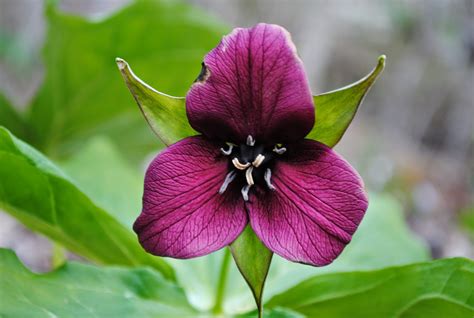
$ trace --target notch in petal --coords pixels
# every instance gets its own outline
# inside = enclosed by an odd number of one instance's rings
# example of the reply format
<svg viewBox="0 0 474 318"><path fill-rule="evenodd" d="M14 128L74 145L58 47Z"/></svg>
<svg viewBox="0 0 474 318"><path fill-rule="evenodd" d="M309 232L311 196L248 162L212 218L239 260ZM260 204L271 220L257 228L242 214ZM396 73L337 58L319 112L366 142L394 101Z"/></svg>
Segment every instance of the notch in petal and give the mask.
<svg viewBox="0 0 474 318"><path fill-rule="evenodd" d="M251 225L257 235L270 250L287 259L316 266L323 266L331 263L351 240L353 234L360 223L368 206L368 201L363 186L363 182L357 173L343 158L326 146L318 142L307 140L292 145L285 160L276 164L272 180L276 190L261 193L260 199L247 205Z"/></svg>
<svg viewBox="0 0 474 318"><path fill-rule="evenodd" d="M143 209L141 214L134 224L134 230L138 234L140 243L150 253L160 256L167 256L177 258L190 258L208 254L232 243L247 225L247 218L243 202L238 189L230 189L222 194L218 193L227 172L227 158L220 154L219 145L208 141L199 136L187 138L167 148L153 160L146 173L143 200ZM229 188L237 185L230 183Z"/></svg>
<svg viewBox="0 0 474 318"><path fill-rule="evenodd" d="M307 137L318 141L330 147L334 147L340 140L352 121L359 107L362 103L367 93L383 70L385 66L386 56L382 54L378 59L378 63L374 69L366 76L358 81L345 87L318 95L313 97L315 106L317 110L316 115L317 119L313 128Z"/></svg>
<svg viewBox="0 0 474 318"><path fill-rule="evenodd" d="M162 142L167 146L183 138L197 134L189 124L186 116L185 107L185 97L175 97L159 92L147 84L134 74L126 61L120 58L116 58L116 62L119 69L126 84L148 123L152 129Z"/></svg>
<svg viewBox="0 0 474 318"><path fill-rule="evenodd" d="M240 28L234 29L232 33L224 37L218 46L205 56L202 72L187 94L186 101L187 114L192 127L212 139L243 143L248 135L267 142L288 142L304 138L310 131L314 123L314 106L307 79L303 66L288 32L280 26L267 24L259 24L254 27L246 29Z"/></svg>

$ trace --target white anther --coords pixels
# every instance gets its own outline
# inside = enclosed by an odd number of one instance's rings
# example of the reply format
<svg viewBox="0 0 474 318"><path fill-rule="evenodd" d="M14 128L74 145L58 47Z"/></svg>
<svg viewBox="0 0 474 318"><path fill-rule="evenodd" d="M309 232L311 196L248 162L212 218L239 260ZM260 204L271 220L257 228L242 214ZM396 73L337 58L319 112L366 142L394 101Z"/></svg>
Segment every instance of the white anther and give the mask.
<svg viewBox="0 0 474 318"><path fill-rule="evenodd" d="M241 189L241 193L243 197L244 201L248 201L249 200L248 193L250 189L251 185L247 185L245 186Z"/></svg>
<svg viewBox="0 0 474 318"><path fill-rule="evenodd" d="M247 169L245 173L246 180L249 186L250 185L254 185L254 182L252 174L253 168L254 167L251 167Z"/></svg>
<svg viewBox="0 0 474 318"><path fill-rule="evenodd" d="M233 149L234 145L229 143L227 143L227 144L229 148L230 149L225 150L224 148L220 148L220 150L222 153L223 154L227 156L230 155Z"/></svg>
<svg viewBox="0 0 474 318"><path fill-rule="evenodd" d="M259 154L252 163L252 165L256 167L257 168L261 165L265 158L266 157L261 154Z"/></svg>
<svg viewBox="0 0 474 318"><path fill-rule="evenodd" d="M267 185L270 190L274 190L276 189L271 182L271 176L272 174L270 168L267 168L264 175L264 179Z"/></svg>
<svg viewBox="0 0 474 318"><path fill-rule="evenodd" d="M279 155L280 155L286 152L288 150L284 147L280 148L277 148L276 144L273 150L273 151Z"/></svg>
<svg viewBox="0 0 474 318"><path fill-rule="evenodd" d="M220 194L224 193L230 183L234 180L236 176L236 172L234 171L232 171L227 174L223 183L220 189L219 190L219 194Z"/></svg>
<svg viewBox="0 0 474 318"><path fill-rule="evenodd" d="M250 166L250 163L244 163L246 164L239 163L241 162L237 159L239 158L233 158L232 161L233 165L238 169L240 170L244 170Z"/></svg>
<svg viewBox="0 0 474 318"><path fill-rule="evenodd" d="M255 145L255 141L251 135L248 135L247 140L247 145L249 146L253 146Z"/></svg>

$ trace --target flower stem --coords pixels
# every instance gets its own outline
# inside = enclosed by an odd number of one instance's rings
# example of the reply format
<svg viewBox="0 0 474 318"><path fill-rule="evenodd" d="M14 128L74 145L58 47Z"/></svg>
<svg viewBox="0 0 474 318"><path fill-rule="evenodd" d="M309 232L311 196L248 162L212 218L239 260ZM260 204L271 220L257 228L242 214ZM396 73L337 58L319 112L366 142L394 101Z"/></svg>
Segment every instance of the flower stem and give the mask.
<svg viewBox="0 0 474 318"><path fill-rule="evenodd" d="M229 248L226 248L223 258L220 271L215 301L213 312L215 314L220 314L224 311L222 307L226 288L229 269L230 262L231 258L231 254Z"/></svg>

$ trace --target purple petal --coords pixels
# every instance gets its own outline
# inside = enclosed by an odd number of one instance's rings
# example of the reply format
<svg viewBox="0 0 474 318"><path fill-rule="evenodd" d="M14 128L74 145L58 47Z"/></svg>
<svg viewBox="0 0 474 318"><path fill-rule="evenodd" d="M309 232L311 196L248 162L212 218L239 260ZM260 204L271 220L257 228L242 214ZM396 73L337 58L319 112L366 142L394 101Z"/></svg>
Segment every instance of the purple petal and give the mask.
<svg viewBox="0 0 474 318"><path fill-rule="evenodd" d="M315 141L306 140L288 146L288 155L284 160L277 163L272 174L272 182L277 190L258 193L258 199L247 205L251 224L257 235L270 250L289 260L319 266L327 265L335 259L349 242L362 219L368 206L368 201L361 178L357 173L342 157L326 146Z"/></svg>
<svg viewBox="0 0 474 318"><path fill-rule="evenodd" d="M312 128L314 123L314 107L312 97L302 63L297 54L288 32L278 25L259 24L249 29L236 28L231 34L224 37L220 44L207 55L204 60L205 68L187 94L186 103L188 118L192 127L212 139L242 143L249 135L269 143L294 141L304 138Z"/></svg>
<svg viewBox="0 0 474 318"><path fill-rule="evenodd" d="M238 189L231 191L227 191L222 195L218 193L227 173L227 160L219 152L219 146L199 136L184 139L166 149L153 160L146 173L143 200L143 209L141 214L134 224L134 228L144 249L155 255L179 258L189 258L204 255L217 250L233 242L242 231L248 222L243 202Z"/></svg>

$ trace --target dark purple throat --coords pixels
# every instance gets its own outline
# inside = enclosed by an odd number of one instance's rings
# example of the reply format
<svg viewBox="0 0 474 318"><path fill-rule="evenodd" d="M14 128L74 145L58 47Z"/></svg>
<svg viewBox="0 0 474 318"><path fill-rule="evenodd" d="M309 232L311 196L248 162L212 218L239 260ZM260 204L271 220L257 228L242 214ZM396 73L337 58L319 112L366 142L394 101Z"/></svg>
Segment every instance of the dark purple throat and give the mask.
<svg viewBox="0 0 474 318"><path fill-rule="evenodd" d="M226 147L221 148L222 154L229 157L229 171L219 191L221 194L225 192L230 183L237 179L239 183L243 185L241 189L242 197L247 202L249 198L248 194L252 187L261 186L270 190L276 190L271 182L272 170L278 157L282 155L286 152L286 148L281 145L266 145L257 143L255 139L249 135L245 144L238 145L230 143L226 143Z"/></svg>

